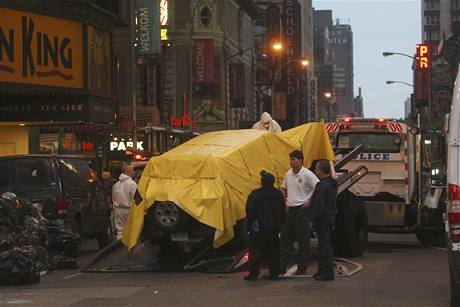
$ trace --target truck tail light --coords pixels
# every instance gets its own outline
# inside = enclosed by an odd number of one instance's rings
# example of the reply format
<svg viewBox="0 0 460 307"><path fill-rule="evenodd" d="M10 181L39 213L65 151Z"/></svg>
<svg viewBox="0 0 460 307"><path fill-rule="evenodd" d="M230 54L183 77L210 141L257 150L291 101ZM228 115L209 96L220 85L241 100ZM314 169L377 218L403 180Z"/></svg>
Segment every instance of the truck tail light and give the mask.
<svg viewBox="0 0 460 307"><path fill-rule="evenodd" d="M63 213L67 210L68 206L68 203L66 199L63 196L59 195L56 199L56 209L60 215L61 214Z"/></svg>
<svg viewBox="0 0 460 307"><path fill-rule="evenodd" d="M460 189L458 185L449 184L449 207L448 212L449 232L452 242L456 243L460 242Z"/></svg>
<svg viewBox="0 0 460 307"><path fill-rule="evenodd" d="M456 201L460 200L460 187L458 185L450 184L449 185L449 200Z"/></svg>

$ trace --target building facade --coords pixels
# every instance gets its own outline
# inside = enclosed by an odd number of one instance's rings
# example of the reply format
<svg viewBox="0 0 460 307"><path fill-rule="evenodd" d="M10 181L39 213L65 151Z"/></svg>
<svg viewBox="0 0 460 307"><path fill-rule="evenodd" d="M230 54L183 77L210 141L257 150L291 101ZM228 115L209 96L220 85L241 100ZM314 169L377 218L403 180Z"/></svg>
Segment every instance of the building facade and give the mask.
<svg viewBox="0 0 460 307"><path fill-rule="evenodd" d="M164 59L165 63L164 104L163 113L170 118L188 118L195 130L202 131L207 131L231 128L238 128L241 121L255 120L257 108L255 103L253 58L254 50L254 29L253 22L257 12L253 1L177 0L170 0L168 11L168 40L170 44L167 55Z"/></svg>
<svg viewBox="0 0 460 307"><path fill-rule="evenodd" d="M0 89L0 155L35 153L43 152L80 153L96 156L98 152L98 144L103 143L105 135L116 122L116 98L114 72L112 33L117 20L118 4L112 1L0 1Z"/></svg>
<svg viewBox="0 0 460 307"><path fill-rule="evenodd" d="M350 25L346 24L340 24L339 20L337 20L335 25L332 26L329 39L330 44L333 55L333 61L335 65L333 75L334 99L337 106L338 112L340 115L356 113L354 105L354 84L353 61L353 33Z"/></svg>
<svg viewBox="0 0 460 307"><path fill-rule="evenodd" d="M314 55L316 84L317 106L315 113L314 111L317 120L322 119L326 121L335 121L337 114L337 103L336 105L333 83L333 74L335 67L333 60L333 52L330 40L330 31L333 25L331 10L314 10Z"/></svg>

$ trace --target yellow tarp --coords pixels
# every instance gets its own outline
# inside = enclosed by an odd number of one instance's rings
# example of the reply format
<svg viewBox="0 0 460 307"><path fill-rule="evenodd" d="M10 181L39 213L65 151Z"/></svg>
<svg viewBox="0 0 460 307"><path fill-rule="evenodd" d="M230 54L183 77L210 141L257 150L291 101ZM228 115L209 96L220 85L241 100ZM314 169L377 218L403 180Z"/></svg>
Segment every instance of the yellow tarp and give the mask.
<svg viewBox="0 0 460 307"><path fill-rule="evenodd" d="M280 188L285 173L289 168L289 153L296 149L302 149L305 158L304 165L309 168L312 161L318 159L336 160L323 123L310 123L279 133L248 129L244 130L230 130L207 133L193 139L160 156L151 158L142 175L138 187L139 192L143 199L139 204L133 204L123 233L122 242L130 249L138 242L144 225L144 216L149 208L156 201L171 201L197 220L216 229L213 246L219 247L233 238L233 227L236 221L245 217L245 205L248 194L254 189L260 186L260 171L265 170L274 174L277 179L275 184Z"/></svg>

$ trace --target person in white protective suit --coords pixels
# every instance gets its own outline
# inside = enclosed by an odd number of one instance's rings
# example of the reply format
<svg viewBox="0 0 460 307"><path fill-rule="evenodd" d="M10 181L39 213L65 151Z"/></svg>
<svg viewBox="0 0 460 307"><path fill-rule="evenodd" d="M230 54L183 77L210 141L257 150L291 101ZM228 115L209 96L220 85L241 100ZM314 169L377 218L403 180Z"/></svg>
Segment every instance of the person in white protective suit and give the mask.
<svg viewBox="0 0 460 307"><path fill-rule="evenodd" d="M122 172L119 177L119 181L115 183L112 189L112 199L114 207L114 221L117 240L121 239L123 230L128 217L131 202L135 194L137 187L137 185L133 179L134 173L133 166L130 164L124 163L122 167Z"/></svg>
<svg viewBox="0 0 460 307"><path fill-rule="evenodd" d="M281 132L282 130L280 125L273 119L269 113L265 112L261 114L261 119L253 125L252 129L263 130L267 130L273 132Z"/></svg>

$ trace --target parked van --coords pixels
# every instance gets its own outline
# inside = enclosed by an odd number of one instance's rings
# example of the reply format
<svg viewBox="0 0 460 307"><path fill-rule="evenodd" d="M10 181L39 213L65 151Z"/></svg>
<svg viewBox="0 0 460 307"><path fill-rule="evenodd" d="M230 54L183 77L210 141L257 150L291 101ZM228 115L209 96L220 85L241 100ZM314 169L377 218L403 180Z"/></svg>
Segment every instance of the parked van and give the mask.
<svg viewBox="0 0 460 307"><path fill-rule="evenodd" d="M59 155L21 155L17 156L0 157L0 192L12 191L25 200L36 204L41 210L43 215L48 219L63 219L82 237L93 237L97 239L100 249L108 245L113 241L113 234L110 219L111 204L104 190L95 170L87 158L79 156Z"/></svg>

